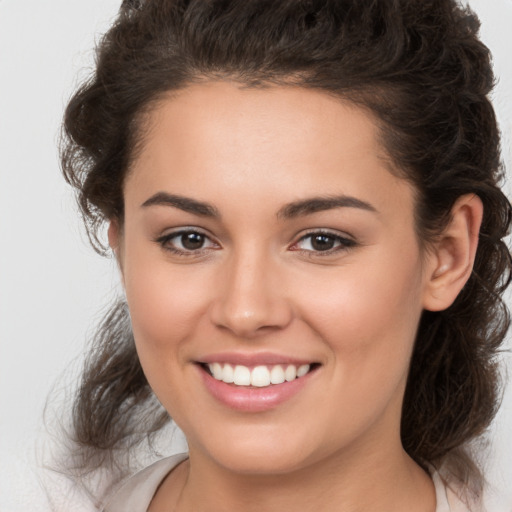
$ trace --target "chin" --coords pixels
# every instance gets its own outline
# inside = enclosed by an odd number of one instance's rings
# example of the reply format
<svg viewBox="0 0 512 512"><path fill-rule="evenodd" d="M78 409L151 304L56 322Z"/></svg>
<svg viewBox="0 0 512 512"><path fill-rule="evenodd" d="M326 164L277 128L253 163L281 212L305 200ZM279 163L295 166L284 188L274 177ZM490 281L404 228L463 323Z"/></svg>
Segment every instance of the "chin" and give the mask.
<svg viewBox="0 0 512 512"><path fill-rule="evenodd" d="M216 457L216 463L231 472L246 475L256 475L287 474L299 470L308 465L302 458L300 453L290 453L279 450L269 451L260 449L256 449L252 451L244 451L230 450L221 454Z"/></svg>
<svg viewBox="0 0 512 512"><path fill-rule="evenodd" d="M296 430L294 435L290 435L290 430L280 428L277 434L274 429L258 429L245 428L244 432L230 433L221 438L210 437L206 443L200 446L200 450L217 465L231 472L248 475L263 475L292 473L314 463L321 458L321 447L311 446L312 434L306 432L302 434ZM195 451L193 442L189 444L191 457Z"/></svg>

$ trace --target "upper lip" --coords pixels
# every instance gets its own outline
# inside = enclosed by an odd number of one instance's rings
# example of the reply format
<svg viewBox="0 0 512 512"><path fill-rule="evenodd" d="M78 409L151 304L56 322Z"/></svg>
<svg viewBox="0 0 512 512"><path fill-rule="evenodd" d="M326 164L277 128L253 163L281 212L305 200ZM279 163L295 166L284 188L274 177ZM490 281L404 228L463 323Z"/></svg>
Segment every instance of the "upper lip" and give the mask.
<svg viewBox="0 0 512 512"><path fill-rule="evenodd" d="M250 366L288 364L300 366L300 365L316 363L316 361L309 359L304 359L281 354L279 354L268 352L252 353L230 352L221 352L213 354L207 355L198 359L197 362L206 364L217 363L224 363L236 365Z"/></svg>

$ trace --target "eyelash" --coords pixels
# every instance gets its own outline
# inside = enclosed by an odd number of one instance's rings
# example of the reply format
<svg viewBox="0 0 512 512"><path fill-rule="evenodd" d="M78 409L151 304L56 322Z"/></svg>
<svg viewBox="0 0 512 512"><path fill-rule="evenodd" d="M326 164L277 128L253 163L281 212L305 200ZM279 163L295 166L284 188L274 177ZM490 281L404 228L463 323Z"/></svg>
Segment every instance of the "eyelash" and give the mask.
<svg viewBox="0 0 512 512"><path fill-rule="evenodd" d="M308 232L291 246L290 250L300 252L310 257L320 257L332 255L342 251L346 251L358 245L354 240L329 231L320 229ZM181 249L169 243L174 239L177 239L186 235L198 235L202 237L204 241L208 240L212 246L220 247L217 243L213 241L207 234L195 228L181 229L156 238L155 242L159 244L163 249L179 256L186 257L190 257L203 255L205 251L209 250L212 247L202 247L195 249ZM312 240L314 236L330 238L334 244L339 244L329 249L323 250L293 248L308 239Z"/></svg>
<svg viewBox="0 0 512 512"><path fill-rule="evenodd" d="M351 238L345 237L327 230L320 229L311 231L302 236L299 240L292 245L292 250L300 252L307 255L309 257L318 257L331 256L340 252L349 250L357 246L357 242ZM293 248L302 242L309 239L311 244L313 238L321 236L334 240L332 241L339 244L327 250L323 250L300 249L301 248L293 249Z"/></svg>
<svg viewBox="0 0 512 512"><path fill-rule="evenodd" d="M179 256L187 257L203 255L204 251L210 248L201 247L196 250L192 249L180 249L170 244L173 239L177 239L186 235L200 235L205 241L209 240L212 245L219 245L214 242L211 239L207 234L195 228L191 228L187 229L181 229L178 231L172 232L159 237L155 240L163 249Z"/></svg>

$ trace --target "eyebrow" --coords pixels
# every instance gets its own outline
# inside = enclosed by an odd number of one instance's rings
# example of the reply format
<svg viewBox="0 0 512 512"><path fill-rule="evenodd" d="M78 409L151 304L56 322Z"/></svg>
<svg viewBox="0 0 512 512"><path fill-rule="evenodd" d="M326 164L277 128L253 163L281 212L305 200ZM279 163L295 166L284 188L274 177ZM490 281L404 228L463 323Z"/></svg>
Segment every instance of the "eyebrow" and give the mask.
<svg viewBox="0 0 512 512"><path fill-rule="evenodd" d="M220 218L220 214L217 208L210 204L205 202L198 201L194 199L178 195L171 194L164 192L158 192L145 201L142 205L142 207L147 207L157 205L174 207L193 214L200 216L214 218Z"/></svg>
<svg viewBox="0 0 512 512"><path fill-rule="evenodd" d="M332 209L345 207L361 209L367 211L378 213L378 210L369 203L351 196L342 195L338 196L315 197L297 201L287 204L278 211L277 216L280 219L290 219ZM214 206L206 202L199 201L188 197L172 194L165 192L158 192L145 201L142 205L144 208L157 205L160 206L171 206L202 217L217 218L221 217L219 210Z"/></svg>
<svg viewBox="0 0 512 512"><path fill-rule="evenodd" d="M369 203L351 196L341 195L337 196L315 197L290 203L279 210L277 214L278 218L290 219L300 216L313 214L317 212L324 211L332 209L345 207L361 209L369 212L378 213L377 209Z"/></svg>

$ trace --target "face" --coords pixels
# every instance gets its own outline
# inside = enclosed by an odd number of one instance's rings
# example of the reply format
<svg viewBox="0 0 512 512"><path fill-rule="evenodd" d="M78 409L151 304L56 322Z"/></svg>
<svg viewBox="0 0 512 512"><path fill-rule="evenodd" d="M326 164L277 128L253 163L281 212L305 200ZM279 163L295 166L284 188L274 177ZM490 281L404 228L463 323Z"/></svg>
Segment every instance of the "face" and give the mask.
<svg viewBox="0 0 512 512"><path fill-rule="evenodd" d="M122 229L111 226L111 240L117 247L137 348L143 369L156 395L187 436L191 455L237 472L285 472L339 457L400 449L400 411L414 339L424 300L426 282L424 262L413 227L414 194L409 184L391 172L391 163L379 141L376 125L368 113L320 92L287 86L247 90L225 82L194 85L160 102L149 115L144 142L124 185L125 217Z"/></svg>

